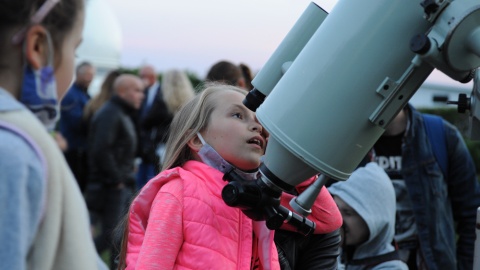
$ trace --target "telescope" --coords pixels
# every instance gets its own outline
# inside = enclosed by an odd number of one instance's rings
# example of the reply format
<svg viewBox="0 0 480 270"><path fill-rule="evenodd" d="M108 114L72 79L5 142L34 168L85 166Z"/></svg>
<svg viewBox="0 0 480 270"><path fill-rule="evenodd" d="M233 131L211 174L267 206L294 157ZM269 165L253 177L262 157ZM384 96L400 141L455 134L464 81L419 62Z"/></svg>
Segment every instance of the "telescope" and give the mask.
<svg viewBox="0 0 480 270"><path fill-rule="evenodd" d="M315 183L290 202L291 207L302 216L308 216L314 201L328 179L339 181L347 179L379 138L392 120L405 105L435 68L460 83L474 82L471 97L462 96L455 102L461 110L470 112L471 138L480 138L480 106L477 101L480 97L480 75L478 69L480 65L480 5L478 0L441 0L401 1L369 0L361 1L339 0L329 14L314 3L310 4L252 82L253 88L243 102L250 110L255 111L259 121L270 134L269 140L260 170L261 176L257 182L267 188L261 188L270 196L278 196L281 192L290 190L307 179L320 174ZM225 191L225 197L242 200L237 188L235 191ZM229 185L236 183L233 179Z"/></svg>

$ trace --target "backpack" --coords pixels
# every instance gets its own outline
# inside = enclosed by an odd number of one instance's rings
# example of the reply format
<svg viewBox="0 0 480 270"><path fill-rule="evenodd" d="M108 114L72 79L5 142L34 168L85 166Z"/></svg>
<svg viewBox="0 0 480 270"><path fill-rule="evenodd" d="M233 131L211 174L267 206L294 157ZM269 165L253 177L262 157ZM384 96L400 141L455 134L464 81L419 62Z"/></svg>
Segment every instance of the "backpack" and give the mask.
<svg viewBox="0 0 480 270"><path fill-rule="evenodd" d="M425 131L428 138L430 142L431 148L437 162L440 167L444 177L448 177L448 165L447 144L444 127L443 120L441 117L435 115L427 114L422 114L424 121Z"/></svg>

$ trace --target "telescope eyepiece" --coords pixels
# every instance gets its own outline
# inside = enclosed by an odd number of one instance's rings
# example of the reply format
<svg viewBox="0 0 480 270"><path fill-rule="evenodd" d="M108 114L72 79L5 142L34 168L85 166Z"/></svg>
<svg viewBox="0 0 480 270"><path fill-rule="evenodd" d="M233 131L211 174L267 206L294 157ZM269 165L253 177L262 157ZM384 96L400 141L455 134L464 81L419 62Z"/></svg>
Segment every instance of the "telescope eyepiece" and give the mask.
<svg viewBox="0 0 480 270"><path fill-rule="evenodd" d="M258 90L255 88L253 88L247 95L243 101L243 104L249 109L254 112L256 112L257 108L264 102L266 96Z"/></svg>

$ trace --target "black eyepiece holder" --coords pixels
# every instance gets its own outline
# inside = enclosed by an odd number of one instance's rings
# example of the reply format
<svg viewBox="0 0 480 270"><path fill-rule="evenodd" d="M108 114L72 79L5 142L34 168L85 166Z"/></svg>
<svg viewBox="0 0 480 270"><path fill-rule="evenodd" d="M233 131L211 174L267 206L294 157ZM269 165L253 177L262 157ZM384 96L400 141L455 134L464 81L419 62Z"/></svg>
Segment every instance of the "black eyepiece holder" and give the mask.
<svg viewBox="0 0 480 270"><path fill-rule="evenodd" d="M316 224L310 220L288 209L280 204L281 191L276 191L270 188L259 178L255 180L246 180L240 177L233 169L224 174L223 179L229 182L222 190L222 198L226 204L232 207L240 208L244 214L253 220L258 221L265 220L267 228L271 230L279 229L285 222L296 228L298 232L306 236L314 232Z"/></svg>

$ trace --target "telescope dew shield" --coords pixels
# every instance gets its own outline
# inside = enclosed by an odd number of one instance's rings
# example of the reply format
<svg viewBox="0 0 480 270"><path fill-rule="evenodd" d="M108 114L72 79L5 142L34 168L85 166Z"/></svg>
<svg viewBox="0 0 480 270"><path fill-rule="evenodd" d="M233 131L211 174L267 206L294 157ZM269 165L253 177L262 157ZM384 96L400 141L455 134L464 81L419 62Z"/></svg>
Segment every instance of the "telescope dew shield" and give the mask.
<svg viewBox="0 0 480 270"><path fill-rule="evenodd" d="M480 66L480 5L478 0L451 1L435 19L433 27L429 31L428 35L421 33L413 39L416 49L412 48L424 60L454 80L464 83L469 82L473 77L473 70Z"/></svg>
<svg viewBox="0 0 480 270"><path fill-rule="evenodd" d="M440 16L446 19L440 20L450 22L450 24L443 25L439 24L438 28L442 27L448 31L448 32L445 38L443 54L448 64L454 69L463 71L474 69L480 66L480 3L476 0L464 0L460 1L453 1Z"/></svg>
<svg viewBox="0 0 480 270"><path fill-rule="evenodd" d="M385 99L377 91L386 79L397 80L402 77L411 66L415 55L409 48L410 38L419 33L426 33L431 25L423 17L423 10L418 1L394 1L374 0L362 1L340 0L308 42L257 112L257 117L261 123L271 134L264 159L264 163L273 174L294 187L319 171L336 180L346 180L384 131L384 127L393 119L382 121L383 126L374 124L369 118ZM397 112L409 101L406 97L401 103L396 103L391 109ZM290 153L290 155L282 155L278 153Z"/></svg>
<svg viewBox="0 0 480 270"><path fill-rule="evenodd" d="M297 56L311 37L315 32L327 16L327 12L313 2L312 1L303 13L266 63L252 81L254 88L245 99L244 103L250 110L255 111L260 106L266 96L268 96L279 80L283 76L282 65L287 62L294 61Z"/></svg>

